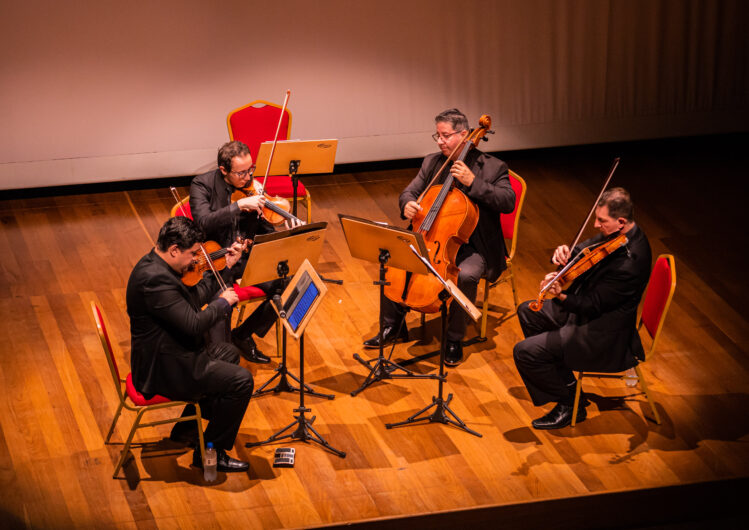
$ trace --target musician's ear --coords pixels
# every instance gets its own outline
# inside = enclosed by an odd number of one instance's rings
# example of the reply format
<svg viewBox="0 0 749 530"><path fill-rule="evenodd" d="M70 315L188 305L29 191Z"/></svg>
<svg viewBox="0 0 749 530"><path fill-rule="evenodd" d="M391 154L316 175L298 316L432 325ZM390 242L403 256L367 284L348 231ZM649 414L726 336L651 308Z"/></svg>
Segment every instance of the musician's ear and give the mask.
<svg viewBox="0 0 749 530"><path fill-rule="evenodd" d="M627 223L627 219L623 217L619 217L618 219L617 217L617 223L620 229L624 227Z"/></svg>

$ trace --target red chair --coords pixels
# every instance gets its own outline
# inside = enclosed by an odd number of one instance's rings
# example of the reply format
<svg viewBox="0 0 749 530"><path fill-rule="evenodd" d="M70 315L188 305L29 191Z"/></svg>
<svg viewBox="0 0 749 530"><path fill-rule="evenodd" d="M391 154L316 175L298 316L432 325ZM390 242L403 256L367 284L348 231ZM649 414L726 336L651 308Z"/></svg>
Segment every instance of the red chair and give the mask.
<svg viewBox="0 0 749 530"><path fill-rule="evenodd" d="M645 360L649 359L654 353L676 286L675 260L671 254L662 254L656 259L645 294L641 312L637 324L638 331L644 326L651 339L651 345L645 355ZM629 379L633 376L618 374L579 372L576 390L572 421L571 426L576 424L578 405L581 391L582 379L586 376ZM649 391L639 364L635 366L636 377L650 405L657 424L661 422L655 403Z"/></svg>
<svg viewBox="0 0 749 530"><path fill-rule="evenodd" d="M277 128L282 107L266 101L256 100L244 106L231 111L227 117L227 123L230 139L244 142L249 148L253 160L257 160L260 144L266 141L273 141ZM257 180L262 184L269 195L292 199L293 191L291 178L287 175L268 175L268 181L264 183L264 175L256 176ZM311 196L300 180L297 191L298 201L303 203L307 211L307 223L311 222ZM278 140L289 140L292 120L291 114L287 107L282 120Z"/></svg>
<svg viewBox="0 0 749 530"><path fill-rule="evenodd" d="M185 421L196 421L197 423L201 456L204 456L204 444L201 412L200 405L196 402L174 401L159 395L147 399L139 392L135 388L132 381L132 374L128 373L125 378L120 377L120 373L101 311L97 305L92 301L91 306L101 344L105 352L114 384L116 388L119 401L118 407L105 440L105 444L109 442L123 408L137 413L114 471L112 478L116 478L126 459L136 430L140 428ZM142 418L146 412L180 406L180 410L190 403L194 404L196 411L195 415L182 417L178 416L171 418L142 424Z"/></svg>
<svg viewBox="0 0 749 530"><path fill-rule="evenodd" d="M526 181L513 171L509 170L509 179L515 195L515 207L512 213L506 214L500 214L501 225L506 244L509 240L509 251L506 260L507 267L498 280L490 284L486 278L483 279L483 288L482 316L479 340L482 341L486 339L487 322L488 318L489 296L491 289L502 283L509 281L512 289L515 307L519 306L519 301L515 279L515 269L513 265L516 249L519 220L527 189Z"/></svg>

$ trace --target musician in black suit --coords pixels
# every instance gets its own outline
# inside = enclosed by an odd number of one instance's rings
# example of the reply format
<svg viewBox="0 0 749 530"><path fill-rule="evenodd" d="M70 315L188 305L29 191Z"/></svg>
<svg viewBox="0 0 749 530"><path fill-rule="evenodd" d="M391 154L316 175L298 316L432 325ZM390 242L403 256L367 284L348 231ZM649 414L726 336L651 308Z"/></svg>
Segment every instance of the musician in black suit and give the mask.
<svg viewBox="0 0 749 530"><path fill-rule="evenodd" d="M261 215L266 198L261 194L245 197L233 202L231 198L235 190L245 188L252 180L252 158L248 147L240 141L233 141L225 144L219 149L217 158L218 169L194 177L190 189L190 207L193 218L209 240L214 240L226 248L235 241L254 238L256 234L272 233L275 228ZM230 318L211 330L212 341L232 340L248 361L258 363L267 363L271 360L258 349L251 335L264 336L274 323L277 317L268 301L263 301L243 323L229 334ZM266 282L257 286L270 295L283 288L282 282ZM241 277L247 264L245 255L235 266L236 276Z"/></svg>
<svg viewBox="0 0 749 530"><path fill-rule="evenodd" d="M649 278L651 263L651 250L645 234L633 220L633 208L629 193L622 188L614 188L603 193L595 209L595 226L601 233L570 250L566 245L558 247L553 254L552 263L564 266L583 249L603 242L620 234L626 235L628 242L577 278L564 291L556 281L548 291L554 298L544 304L539 312L531 311L528 302L522 302L517 312L525 339L514 346L515 363L534 404L539 406L552 402L556 404L550 412L532 423L536 429L555 429L570 425L572 416L576 381L572 371L620 372L632 367L645 356L636 326L637 308ZM577 420L585 420L587 401L581 397ZM542 282L542 289L557 273L549 273Z"/></svg>
<svg viewBox="0 0 749 530"><path fill-rule="evenodd" d="M213 443L218 452L218 469L222 471L246 471L249 463L230 458L225 452L232 448L253 390L253 379L251 373L239 365L239 350L230 343L205 343L204 333L229 313L239 299L231 287L216 297L219 287L217 280L208 272L196 286L188 287L182 283L181 277L199 254L203 234L191 220L185 217L175 217L168 220L160 230L156 246L136 264L127 283L126 299L131 331L131 360L133 383L136 389L148 398L158 394L174 400L199 401L203 416L209 420L204 439ZM173 440L195 442L197 433L194 422L182 422L176 424L170 436ZM227 255L227 266L221 274L226 283L232 280L231 267L238 259L244 246L236 242ZM193 466L202 467L200 451L196 449L193 458ZM195 414L194 406L188 404L182 416Z"/></svg>
<svg viewBox="0 0 749 530"><path fill-rule="evenodd" d="M494 282L506 267L506 252L499 214L512 212L515 205L515 194L510 184L507 163L472 147L463 161L449 162L436 184L443 183L448 173L455 178L455 188L461 191L478 207L479 217L477 225L468 242L459 248L456 258L456 264L460 269L457 286L471 301L475 302L478 283L483 276ZM435 117L436 132L432 136L440 149L439 153L430 154L425 158L417 175L400 195L399 202L402 219L413 219L421 207L416 201L452 151L470 133L467 117L457 109L448 109ZM462 342L469 317L457 303L451 303L448 319L446 365L455 366L463 359ZM409 339L404 320L406 308L386 298L383 307L383 340L385 344ZM364 347L379 348L379 336L364 341Z"/></svg>

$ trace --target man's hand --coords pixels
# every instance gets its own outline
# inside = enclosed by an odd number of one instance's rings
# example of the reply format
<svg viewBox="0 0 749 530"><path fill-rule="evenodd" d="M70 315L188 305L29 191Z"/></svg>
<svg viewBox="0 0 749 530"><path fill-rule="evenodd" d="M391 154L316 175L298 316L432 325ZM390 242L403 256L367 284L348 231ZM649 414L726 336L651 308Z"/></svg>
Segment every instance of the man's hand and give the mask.
<svg viewBox="0 0 749 530"><path fill-rule="evenodd" d="M245 240L242 243L238 242L233 243L227 250L226 261L227 267L231 268L237 263L240 258L242 253L248 246L249 240Z"/></svg>
<svg viewBox="0 0 749 530"><path fill-rule="evenodd" d="M239 301L238 296L235 292L233 288L229 288L221 293L220 298L224 299L232 306L236 305Z"/></svg>
<svg viewBox="0 0 749 530"><path fill-rule="evenodd" d="M266 200L263 195L254 195L249 197L245 197L237 201L237 204L240 210L251 212L252 211L257 211L260 215L264 206Z"/></svg>
<svg viewBox="0 0 749 530"><path fill-rule="evenodd" d="M405 205L403 213L405 218L410 220L414 218L417 213L423 209L416 201L410 201Z"/></svg>
<svg viewBox="0 0 749 530"><path fill-rule="evenodd" d="M565 245L561 245L555 250L552 259L552 264L558 265L565 266L569 260L571 252L569 248Z"/></svg>
<svg viewBox="0 0 749 530"><path fill-rule="evenodd" d="M566 299L566 294L562 293L562 289L561 284L556 280L549 288L547 292L550 296L557 297L562 301ZM543 289L551 282L558 273L552 272L547 274L541 282L540 288Z"/></svg>
<svg viewBox="0 0 749 530"><path fill-rule="evenodd" d="M463 161L457 160L459 161L454 162L450 170L451 175L466 187L470 187L475 179L475 175L473 173Z"/></svg>

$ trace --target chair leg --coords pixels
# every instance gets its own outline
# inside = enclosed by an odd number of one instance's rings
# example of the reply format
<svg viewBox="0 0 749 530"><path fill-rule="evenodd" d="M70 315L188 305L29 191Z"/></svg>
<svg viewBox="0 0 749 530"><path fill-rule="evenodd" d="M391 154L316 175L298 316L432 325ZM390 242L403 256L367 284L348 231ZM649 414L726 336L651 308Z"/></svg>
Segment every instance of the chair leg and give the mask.
<svg viewBox="0 0 749 530"><path fill-rule="evenodd" d="M485 278L483 279L484 285L484 292L483 297L482 312L480 332L479 338L482 340L486 338L487 327L488 317L488 304L490 289L490 282Z"/></svg>
<svg viewBox="0 0 749 530"><path fill-rule="evenodd" d="M123 407L123 403L121 401L115 414L109 430L104 442L105 444L109 443L111 437L115 428L118 419L121 413Z"/></svg>
<svg viewBox="0 0 749 530"><path fill-rule="evenodd" d="M647 384L644 378L641 370L639 364L635 366L635 370L638 376L641 385L648 401L650 405L657 424L661 425L661 421L657 410L656 405L650 394Z"/></svg>
<svg viewBox="0 0 749 530"><path fill-rule="evenodd" d="M584 376L584 372L579 372L577 381L576 385L574 402L573 407L573 412L571 424L572 428L576 425L578 408L580 399L582 382Z"/></svg>
<svg viewBox="0 0 749 530"><path fill-rule="evenodd" d="M513 294L516 312L520 303L519 301L516 284L514 272L511 264L508 264L509 278Z"/></svg>
<svg viewBox="0 0 749 530"><path fill-rule="evenodd" d="M307 212L307 222L309 225L312 221L312 201L311 197L308 192L305 198L305 205Z"/></svg>
<svg viewBox="0 0 749 530"><path fill-rule="evenodd" d="M141 420L143 415L147 409L144 408L139 410L137 414L127 439L121 454L121 456L113 474L113 478L117 478L117 476L126 459L132 440Z"/></svg>
<svg viewBox="0 0 749 530"><path fill-rule="evenodd" d="M246 304L242 304L239 308L237 320L235 328L236 327L238 327L242 322L243 321Z"/></svg>

